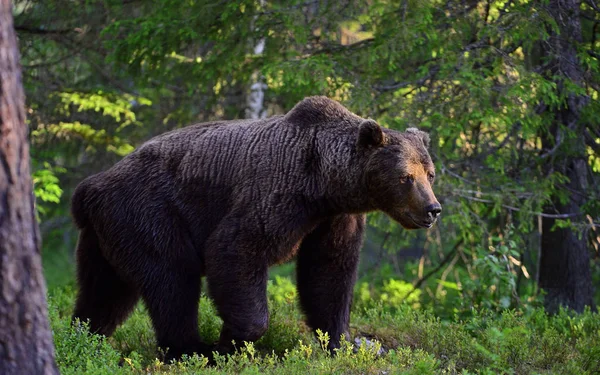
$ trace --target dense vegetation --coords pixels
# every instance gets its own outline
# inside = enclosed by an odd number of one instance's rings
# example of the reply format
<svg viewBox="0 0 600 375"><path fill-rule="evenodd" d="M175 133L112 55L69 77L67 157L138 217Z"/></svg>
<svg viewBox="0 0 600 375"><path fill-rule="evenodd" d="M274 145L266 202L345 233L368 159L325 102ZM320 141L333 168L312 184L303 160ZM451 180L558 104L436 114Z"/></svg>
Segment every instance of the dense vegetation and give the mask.
<svg viewBox="0 0 600 375"><path fill-rule="evenodd" d="M359 302L355 305L351 325L351 334L358 339L347 341L333 358L325 351L327 338L322 334L317 341L302 321L301 314L290 282L280 279L269 285L271 316L270 328L262 339L254 344L239 343L239 353L228 357L218 357L214 366L207 366L207 358L194 356L176 364L165 364L158 360L152 327L143 305L139 305L130 319L108 340L69 325L73 299L72 289L54 290L49 297L51 326L55 337L57 362L63 374L139 374L146 373L195 374L199 373L226 374L455 374L571 374L576 375L595 374L600 371L600 319L588 310L577 316L564 310L550 318L541 308L526 315L516 311L507 310L500 314L488 312L475 312L466 320L453 319L440 320L429 310L416 310L406 304L393 309L384 301L367 306ZM208 340L218 340L220 322L210 301L203 297L200 304L201 317L199 321L201 335Z"/></svg>
<svg viewBox="0 0 600 375"><path fill-rule="evenodd" d="M353 353L347 348L335 358L328 358L304 327L293 296L291 264L275 270L271 295L273 322L267 337L243 350L229 365L222 362L210 372L334 372L377 373L381 371L416 373L497 372L520 373L593 373L599 371L600 319L595 312L600 301L600 73L599 54L600 10L595 1L418 1L414 0L316 1L26 0L15 1L15 25L20 41L33 162L33 174L58 361L63 373L174 371L194 373L203 362L197 359L169 367L153 362L156 354L148 318L141 308L108 342L68 326L74 286L72 253L77 236L68 214L69 198L78 180L108 167L153 135L198 121L281 114L307 95L323 94L339 100L361 116L374 118L385 126L400 130L413 125L430 132L438 177L434 189L444 208L440 223L428 231L406 232L381 214L370 215L352 321L354 335L378 338L387 354L376 356L374 348ZM219 323L206 299L199 307L211 317L200 320L203 337L215 340Z"/></svg>

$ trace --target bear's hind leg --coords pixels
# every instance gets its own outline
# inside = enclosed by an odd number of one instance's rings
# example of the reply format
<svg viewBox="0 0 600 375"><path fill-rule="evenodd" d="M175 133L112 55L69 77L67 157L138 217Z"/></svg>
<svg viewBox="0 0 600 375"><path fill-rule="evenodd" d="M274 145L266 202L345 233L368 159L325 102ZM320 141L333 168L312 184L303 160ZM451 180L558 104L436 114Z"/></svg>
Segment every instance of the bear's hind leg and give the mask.
<svg viewBox="0 0 600 375"><path fill-rule="evenodd" d="M77 266L77 280L79 288L73 318L84 322L89 320L89 327L91 332L109 336L113 333L117 326L126 319L139 299L139 294L133 286L122 280L105 258L101 254L97 236L92 228L88 227L81 230L76 252Z"/></svg>

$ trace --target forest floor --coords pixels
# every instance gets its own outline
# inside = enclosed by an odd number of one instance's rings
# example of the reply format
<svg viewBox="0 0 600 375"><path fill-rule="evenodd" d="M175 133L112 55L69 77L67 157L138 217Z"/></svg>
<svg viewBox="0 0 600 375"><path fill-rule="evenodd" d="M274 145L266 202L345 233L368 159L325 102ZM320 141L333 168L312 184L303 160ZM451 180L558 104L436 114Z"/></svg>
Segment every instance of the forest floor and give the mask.
<svg viewBox="0 0 600 375"><path fill-rule="evenodd" d="M399 309L354 307L351 319L351 341L345 342L334 357L321 348L326 346L327 337L316 338L304 323L299 306L289 289L289 283L270 283L268 292L271 312L270 327L265 336L254 344L241 344L237 353L228 357L216 356L216 365L207 365L207 358L195 356L176 363L166 364L161 362L150 321L143 304L138 305L129 319L109 338L91 334L84 328L71 326L70 321L75 295L73 286L50 287L49 292L49 312L56 348L56 358L62 374L259 374L560 374L600 374L600 315L589 312L577 315L564 311L555 316L549 316L539 309L525 314L518 311L507 311L501 314L475 313L467 320L440 320L431 313L406 306ZM207 342L216 342L221 324L210 299L201 297L199 326L202 338ZM362 345L355 339L363 338Z"/></svg>

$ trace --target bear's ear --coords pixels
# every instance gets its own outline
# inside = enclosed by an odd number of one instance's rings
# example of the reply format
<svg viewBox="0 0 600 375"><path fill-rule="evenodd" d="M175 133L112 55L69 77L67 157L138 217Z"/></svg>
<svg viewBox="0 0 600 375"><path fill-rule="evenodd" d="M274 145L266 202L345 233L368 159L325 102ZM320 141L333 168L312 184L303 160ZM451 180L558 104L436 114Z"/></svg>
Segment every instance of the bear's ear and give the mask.
<svg viewBox="0 0 600 375"><path fill-rule="evenodd" d="M385 136L381 127L375 121L371 119L367 119L362 122L359 126L359 131L357 143L359 146L366 147L373 146L377 147L383 144L385 140Z"/></svg>
<svg viewBox="0 0 600 375"><path fill-rule="evenodd" d="M430 139L429 134L416 128L407 128L406 132L414 134L418 136L422 141L426 149L427 148L428 149L430 145Z"/></svg>

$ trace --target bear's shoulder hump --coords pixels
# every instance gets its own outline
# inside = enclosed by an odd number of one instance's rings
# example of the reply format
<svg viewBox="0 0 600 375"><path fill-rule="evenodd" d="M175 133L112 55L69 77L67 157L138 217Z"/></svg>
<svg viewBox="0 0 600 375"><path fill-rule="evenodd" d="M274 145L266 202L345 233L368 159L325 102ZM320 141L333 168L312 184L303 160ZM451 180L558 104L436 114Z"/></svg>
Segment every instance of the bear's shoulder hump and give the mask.
<svg viewBox="0 0 600 375"><path fill-rule="evenodd" d="M304 99L298 103L286 114L285 118L288 122L300 124L310 124L334 122L349 119L358 119L360 118L345 107L336 101L324 96L312 96Z"/></svg>

